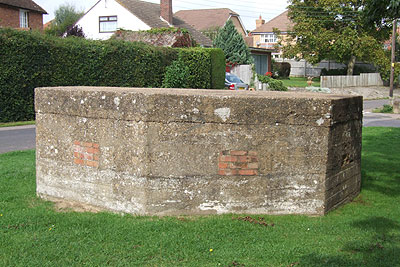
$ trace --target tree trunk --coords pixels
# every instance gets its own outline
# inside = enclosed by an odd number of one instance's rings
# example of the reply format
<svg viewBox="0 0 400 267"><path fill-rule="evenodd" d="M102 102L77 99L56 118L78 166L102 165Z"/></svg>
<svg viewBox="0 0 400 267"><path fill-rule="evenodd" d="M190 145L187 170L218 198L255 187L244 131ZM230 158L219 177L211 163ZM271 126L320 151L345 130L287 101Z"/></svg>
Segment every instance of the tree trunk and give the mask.
<svg viewBox="0 0 400 267"><path fill-rule="evenodd" d="M347 70L347 75L349 76L353 75L354 68L356 60L356 57L353 55L352 55L348 63Z"/></svg>

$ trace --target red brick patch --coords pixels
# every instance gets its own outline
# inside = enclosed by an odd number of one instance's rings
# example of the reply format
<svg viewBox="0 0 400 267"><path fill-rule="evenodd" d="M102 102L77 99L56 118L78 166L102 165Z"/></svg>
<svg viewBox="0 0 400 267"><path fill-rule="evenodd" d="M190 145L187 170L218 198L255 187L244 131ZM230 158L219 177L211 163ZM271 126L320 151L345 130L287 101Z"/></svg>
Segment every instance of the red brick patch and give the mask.
<svg viewBox="0 0 400 267"><path fill-rule="evenodd" d="M82 142L74 140L73 145L73 159L75 164L80 165L97 168L99 166L99 162L100 150L99 144L87 142Z"/></svg>
<svg viewBox="0 0 400 267"><path fill-rule="evenodd" d="M234 150L230 151L226 150L220 153L218 161L218 174L224 176L229 176L240 175L249 176L258 175L258 160L256 151L250 151Z"/></svg>

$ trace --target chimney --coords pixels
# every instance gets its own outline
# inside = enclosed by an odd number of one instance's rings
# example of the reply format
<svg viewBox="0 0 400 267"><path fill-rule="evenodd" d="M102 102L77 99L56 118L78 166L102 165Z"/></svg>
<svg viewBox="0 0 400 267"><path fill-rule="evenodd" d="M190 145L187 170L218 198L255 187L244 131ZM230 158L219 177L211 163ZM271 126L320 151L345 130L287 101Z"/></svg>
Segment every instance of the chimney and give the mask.
<svg viewBox="0 0 400 267"><path fill-rule="evenodd" d="M160 12L161 18L168 22L171 26L173 25L173 21L172 4L172 0L160 0Z"/></svg>
<svg viewBox="0 0 400 267"><path fill-rule="evenodd" d="M264 24L265 24L265 20L263 20L261 16L260 14L259 19L256 20L256 28L258 28Z"/></svg>

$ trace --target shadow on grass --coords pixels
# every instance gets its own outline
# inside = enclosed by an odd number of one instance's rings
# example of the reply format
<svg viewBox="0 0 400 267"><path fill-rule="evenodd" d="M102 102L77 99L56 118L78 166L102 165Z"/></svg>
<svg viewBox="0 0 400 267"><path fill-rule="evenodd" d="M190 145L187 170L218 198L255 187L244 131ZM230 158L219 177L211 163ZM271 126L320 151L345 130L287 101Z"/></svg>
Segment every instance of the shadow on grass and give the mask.
<svg viewBox="0 0 400 267"><path fill-rule="evenodd" d="M340 251L340 255L319 255L315 253L310 254L304 257L300 261L303 266L399 266L400 246L400 235L393 232L400 229L400 224L393 220L382 217L369 217L371 218L357 221L351 224L352 227L375 233L369 238L362 238L346 243Z"/></svg>
<svg viewBox="0 0 400 267"><path fill-rule="evenodd" d="M382 128L378 130L378 128L369 128L368 131L364 130L363 137L362 168L362 190L368 190L380 193L390 197L395 197L400 195L400 163L400 154L398 150L400 147L400 129L396 128L384 128L385 132L382 132Z"/></svg>

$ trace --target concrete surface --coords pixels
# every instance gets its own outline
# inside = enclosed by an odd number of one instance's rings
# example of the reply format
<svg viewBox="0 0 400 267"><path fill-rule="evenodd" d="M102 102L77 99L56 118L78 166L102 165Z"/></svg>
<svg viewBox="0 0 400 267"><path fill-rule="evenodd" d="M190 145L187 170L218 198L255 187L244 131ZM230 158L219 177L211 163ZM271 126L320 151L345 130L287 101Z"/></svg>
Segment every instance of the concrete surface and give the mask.
<svg viewBox="0 0 400 267"><path fill-rule="evenodd" d="M309 93L277 92L234 92L227 90L191 90L177 89L66 87L62 88L41 88L36 90L35 102L37 130L37 194L45 198L55 198L78 202L118 212L153 215L240 213L301 214L321 215L350 200L360 192L360 175L362 98Z"/></svg>

